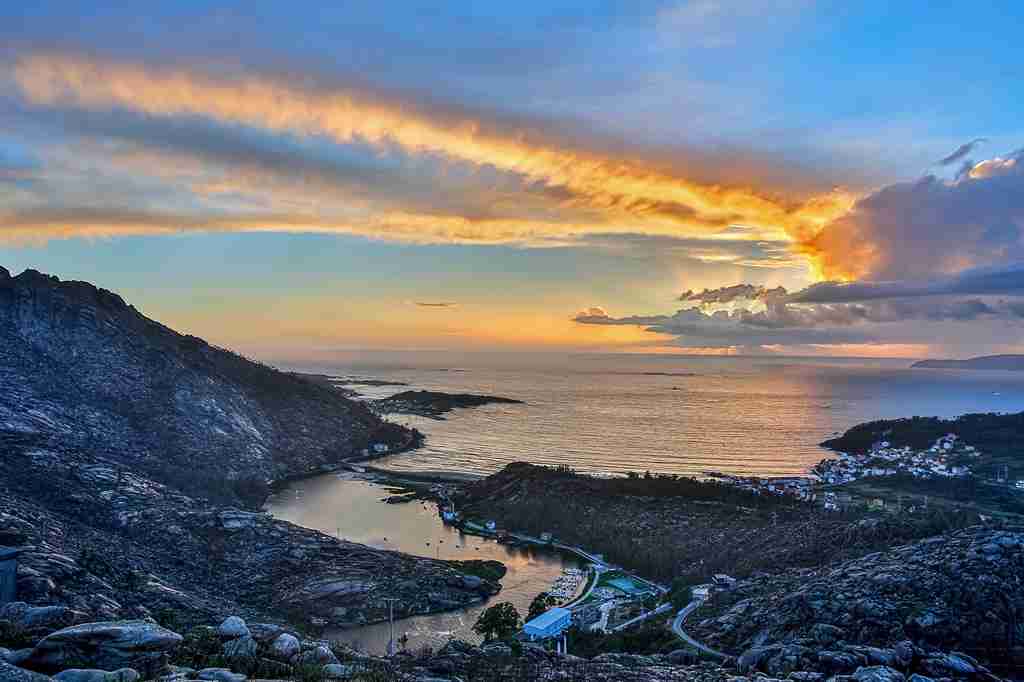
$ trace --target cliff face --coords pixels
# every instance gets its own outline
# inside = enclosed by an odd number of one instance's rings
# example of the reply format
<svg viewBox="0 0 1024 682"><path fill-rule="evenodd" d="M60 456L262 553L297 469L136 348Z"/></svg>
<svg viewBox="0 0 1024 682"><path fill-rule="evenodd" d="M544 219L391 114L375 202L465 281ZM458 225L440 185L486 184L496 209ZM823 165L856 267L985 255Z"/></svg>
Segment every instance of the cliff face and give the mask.
<svg viewBox="0 0 1024 682"><path fill-rule="evenodd" d="M0 411L0 431L63 448L102 454L193 495L228 500L258 495L261 484L351 456L369 442L386 441L394 448L410 445L413 434L379 419L363 406L326 387L263 366L189 336L181 335L143 316L115 294L82 282L64 282L29 269L15 278L0 269Z"/></svg>

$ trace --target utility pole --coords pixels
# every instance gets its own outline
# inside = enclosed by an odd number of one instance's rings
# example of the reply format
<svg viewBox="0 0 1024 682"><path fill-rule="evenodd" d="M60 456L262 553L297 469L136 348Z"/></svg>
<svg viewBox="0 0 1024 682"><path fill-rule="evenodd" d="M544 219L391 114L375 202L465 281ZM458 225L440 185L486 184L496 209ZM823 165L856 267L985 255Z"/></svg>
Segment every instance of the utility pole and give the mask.
<svg viewBox="0 0 1024 682"><path fill-rule="evenodd" d="M394 655L395 643L394 631L393 610L394 603L399 600L396 598L385 598L384 601L388 602L389 610L389 623L390 633L387 654L390 657Z"/></svg>

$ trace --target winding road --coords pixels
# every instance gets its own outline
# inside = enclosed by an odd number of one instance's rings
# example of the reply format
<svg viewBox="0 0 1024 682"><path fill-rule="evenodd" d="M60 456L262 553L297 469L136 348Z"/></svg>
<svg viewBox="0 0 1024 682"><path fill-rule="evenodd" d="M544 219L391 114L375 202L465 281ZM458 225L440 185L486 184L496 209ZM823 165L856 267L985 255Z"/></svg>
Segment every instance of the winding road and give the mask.
<svg viewBox="0 0 1024 682"><path fill-rule="evenodd" d="M706 646L689 635L682 628L682 624L687 617L704 603L705 599L694 599L685 607L678 612L672 624L672 630L676 637L703 654L721 660L728 658L726 654Z"/></svg>

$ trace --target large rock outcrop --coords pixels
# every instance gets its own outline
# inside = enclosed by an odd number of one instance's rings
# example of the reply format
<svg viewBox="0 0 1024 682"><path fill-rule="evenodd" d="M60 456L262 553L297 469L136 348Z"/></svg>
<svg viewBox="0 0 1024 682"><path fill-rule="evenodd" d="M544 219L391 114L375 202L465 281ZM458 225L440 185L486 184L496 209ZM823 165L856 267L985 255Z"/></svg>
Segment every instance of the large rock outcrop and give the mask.
<svg viewBox="0 0 1024 682"><path fill-rule="evenodd" d="M1024 642L1020 625L1024 620L1024 532L972 528L906 545L820 569L758 575L741 581L731 591L716 596L704 610L718 613L688 626L689 633L715 647L740 654L740 660L751 661L749 668L774 672L789 665L783 660L789 657L793 666L804 666L809 658L836 672L846 672L863 665L886 665L904 668L914 660L937 677L950 676L949 669L975 658L997 667L1018 665L1024 657ZM957 656L935 655L934 651L962 652Z"/></svg>
<svg viewBox="0 0 1024 682"><path fill-rule="evenodd" d="M47 636L36 644L30 656L25 662L24 666L47 671L58 671L82 665L109 671L113 671L128 667L144 669L150 668L181 643L182 636L147 621L119 621L111 622L88 623L62 629Z"/></svg>
<svg viewBox="0 0 1024 682"><path fill-rule="evenodd" d="M324 385L256 363L192 336L182 335L142 315L116 294L83 282L65 281L28 269L17 277L0 276L0 386L0 436L27 438L35 443L104 456L131 470L195 495L227 501L258 501L264 482L307 472L356 454L370 442L388 442L391 451L412 445L414 433L382 421L361 404Z"/></svg>

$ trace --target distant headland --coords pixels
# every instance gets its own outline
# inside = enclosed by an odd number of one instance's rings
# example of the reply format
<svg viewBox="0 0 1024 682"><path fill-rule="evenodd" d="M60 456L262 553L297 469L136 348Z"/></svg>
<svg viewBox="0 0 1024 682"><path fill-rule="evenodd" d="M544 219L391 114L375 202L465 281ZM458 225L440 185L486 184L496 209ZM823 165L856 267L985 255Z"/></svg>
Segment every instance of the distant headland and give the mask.
<svg viewBox="0 0 1024 682"><path fill-rule="evenodd" d="M915 362L911 368L952 369L993 370L1001 370L1024 371L1024 355L1012 354L982 356L963 360L941 359L929 359Z"/></svg>

